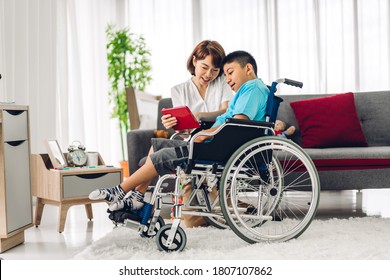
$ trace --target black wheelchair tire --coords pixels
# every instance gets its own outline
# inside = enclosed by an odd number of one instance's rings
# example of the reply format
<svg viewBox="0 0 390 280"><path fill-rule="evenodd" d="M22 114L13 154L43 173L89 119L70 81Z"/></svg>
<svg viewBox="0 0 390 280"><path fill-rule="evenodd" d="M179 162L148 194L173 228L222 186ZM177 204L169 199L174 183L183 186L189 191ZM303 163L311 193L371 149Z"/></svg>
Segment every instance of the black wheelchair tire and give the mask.
<svg viewBox="0 0 390 280"><path fill-rule="evenodd" d="M168 252L181 251L185 248L187 240L187 239L186 235L184 231L180 226L178 227L172 244L176 245L172 248L168 248L165 244L172 226L172 224L167 224L162 227L157 233L156 238L156 243L159 250L162 251Z"/></svg>

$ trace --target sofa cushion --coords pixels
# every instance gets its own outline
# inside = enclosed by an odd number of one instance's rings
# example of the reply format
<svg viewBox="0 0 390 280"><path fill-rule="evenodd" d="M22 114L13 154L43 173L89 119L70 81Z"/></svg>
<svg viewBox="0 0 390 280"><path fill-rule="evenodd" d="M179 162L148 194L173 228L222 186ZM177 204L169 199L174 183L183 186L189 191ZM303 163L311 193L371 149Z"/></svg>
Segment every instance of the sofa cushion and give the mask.
<svg viewBox="0 0 390 280"><path fill-rule="evenodd" d="M162 123L161 120L162 115L161 110L164 108L172 108L173 106L171 98L163 98L165 99L161 99L158 104L157 121L157 130L165 130L165 128ZM170 134L174 133L173 128L171 131L170 129Z"/></svg>
<svg viewBox="0 0 390 280"><path fill-rule="evenodd" d="M302 142L302 147L307 148L351 147L367 147L367 142L357 115L355 105L353 93L347 93L343 94L338 94L325 97L289 102L292 108L296 117L301 132Z"/></svg>
<svg viewBox="0 0 390 280"><path fill-rule="evenodd" d="M362 92L354 93L355 103L358 115L367 141L369 146L390 146L390 134L387 128L390 127L390 118L388 117L390 113L390 108L389 104L390 100L390 91L378 91L374 92L373 91L369 92Z"/></svg>
<svg viewBox="0 0 390 280"><path fill-rule="evenodd" d="M381 169L390 169L390 146L380 146L378 147L366 147L332 148L325 148L321 149L313 148L304 149L313 161L316 166L318 171L331 170L358 170Z"/></svg>

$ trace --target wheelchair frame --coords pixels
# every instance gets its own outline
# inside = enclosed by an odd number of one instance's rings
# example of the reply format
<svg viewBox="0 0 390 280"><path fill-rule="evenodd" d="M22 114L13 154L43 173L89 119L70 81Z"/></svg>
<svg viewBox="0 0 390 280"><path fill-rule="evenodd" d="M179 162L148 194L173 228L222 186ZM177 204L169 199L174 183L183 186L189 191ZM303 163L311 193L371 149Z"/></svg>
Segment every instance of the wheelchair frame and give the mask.
<svg viewBox="0 0 390 280"><path fill-rule="evenodd" d="M125 217L123 225L133 228L137 228L142 237L155 237L158 249L164 251L180 251L185 248L187 240L185 232L180 226L183 215L201 216L208 220L210 224L222 229L230 228L241 238L249 243L285 241L298 237L307 229L315 215L319 203L320 185L318 174L313 162L300 146L289 140L274 136L273 126L276 119L279 104L283 100L274 95L278 84L283 83L294 86L303 87L302 83L287 79L280 79L272 83L267 103L266 122L247 121L231 119L211 133L202 131L197 132L189 139L190 144L188 164L185 170L178 166L175 174L168 174L160 177L154 189L149 203L145 203L142 208ZM237 127L244 128L252 134L259 136L236 146L223 162L213 161L208 163L206 158L196 154L196 146L195 139L200 136L213 136L216 140L219 132ZM168 203L172 208L172 223L166 225L160 214L164 196L173 197L173 203ZM192 191L187 201L183 203L179 198L182 194L181 185L183 170L187 179L192 180ZM175 179L175 188L173 192L164 192L163 183L169 179ZM215 200L211 199L210 192L217 187L218 195Z"/></svg>

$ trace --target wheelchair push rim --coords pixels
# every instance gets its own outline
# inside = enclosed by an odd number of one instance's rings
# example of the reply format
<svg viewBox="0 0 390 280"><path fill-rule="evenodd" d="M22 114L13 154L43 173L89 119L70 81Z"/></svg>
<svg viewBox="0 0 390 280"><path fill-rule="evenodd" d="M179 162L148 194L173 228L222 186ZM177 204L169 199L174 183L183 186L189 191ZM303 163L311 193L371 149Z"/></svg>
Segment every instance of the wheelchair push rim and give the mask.
<svg viewBox="0 0 390 280"><path fill-rule="evenodd" d="M273 136L258 138L248 142L239 148L229 159L222 174L220 189L220 201L223 214L231 229L241 238L250 243L265 241L286 241L299 236L307 229L315 215L319 203L320 185L317 171L311 159L300 146L289 140Z"/></svg>

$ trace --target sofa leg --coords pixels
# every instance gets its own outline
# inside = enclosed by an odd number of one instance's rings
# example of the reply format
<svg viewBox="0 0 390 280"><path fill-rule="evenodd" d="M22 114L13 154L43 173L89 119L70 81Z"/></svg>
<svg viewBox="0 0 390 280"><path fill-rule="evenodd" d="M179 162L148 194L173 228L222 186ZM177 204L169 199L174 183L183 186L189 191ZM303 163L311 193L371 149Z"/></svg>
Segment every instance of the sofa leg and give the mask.
<svg viewBox="0 0 390 280"><path fill-rule="evenodd" d="M356 209L359 213L362 212L362 204L363 192L360 190L359 189L356 193Z"/></svg>

